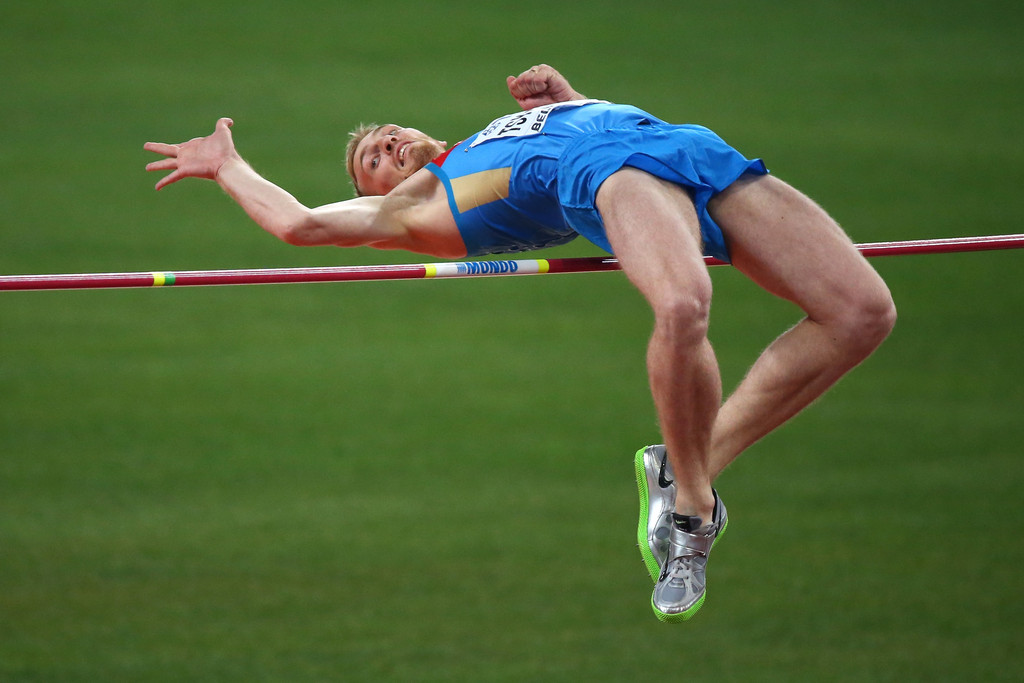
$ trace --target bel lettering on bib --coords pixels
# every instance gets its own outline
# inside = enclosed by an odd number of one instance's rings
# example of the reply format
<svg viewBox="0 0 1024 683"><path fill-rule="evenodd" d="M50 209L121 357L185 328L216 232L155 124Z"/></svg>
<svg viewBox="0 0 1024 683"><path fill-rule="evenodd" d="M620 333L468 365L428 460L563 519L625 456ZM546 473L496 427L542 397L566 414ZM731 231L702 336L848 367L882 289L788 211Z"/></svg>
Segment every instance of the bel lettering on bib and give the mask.
<svg viewBox="0 0 1024 683"><path fill-rule="evenodd" d="M484 142L497 139L541 134L551 112L557 108L583 105L602 101L590 99L588 100L576 100L537 107L528 110L507 115L494 120L483 130L468 147L474 147Z"/></svg>

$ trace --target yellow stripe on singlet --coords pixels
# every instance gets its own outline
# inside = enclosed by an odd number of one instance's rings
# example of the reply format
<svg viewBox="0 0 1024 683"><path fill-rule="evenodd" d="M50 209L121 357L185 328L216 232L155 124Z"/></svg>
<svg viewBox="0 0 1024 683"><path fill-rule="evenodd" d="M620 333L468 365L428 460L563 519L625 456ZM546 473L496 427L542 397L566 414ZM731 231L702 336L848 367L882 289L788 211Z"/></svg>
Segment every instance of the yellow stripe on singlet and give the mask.
<svg viewBox="0 0 1024 683"><path fill-rule="evenodd" d="M511 168L507 167L478 172L449 180L456 205L460 213L494 201L507 198L509 194L509 187L511 172Z"/></svg>

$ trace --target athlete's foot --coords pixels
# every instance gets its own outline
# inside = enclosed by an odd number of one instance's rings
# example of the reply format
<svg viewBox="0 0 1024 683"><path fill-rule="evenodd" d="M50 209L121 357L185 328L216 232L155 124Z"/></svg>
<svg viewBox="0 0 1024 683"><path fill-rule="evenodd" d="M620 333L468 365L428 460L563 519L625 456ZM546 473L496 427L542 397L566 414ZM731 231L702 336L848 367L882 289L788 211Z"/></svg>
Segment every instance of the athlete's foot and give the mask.
<svg viewBox="0 0 1024 683"><path fill-rule="evenodd" d="M711 523L703 524L700 517L673 514L670 529L667 559L663 561L651 601L653 610L658 619L664 622L676 622L688 620L702 607L706 596L706 567L709 554L714 545L727 529L728 518L725 506L715 491L715 505Z"/></svg>

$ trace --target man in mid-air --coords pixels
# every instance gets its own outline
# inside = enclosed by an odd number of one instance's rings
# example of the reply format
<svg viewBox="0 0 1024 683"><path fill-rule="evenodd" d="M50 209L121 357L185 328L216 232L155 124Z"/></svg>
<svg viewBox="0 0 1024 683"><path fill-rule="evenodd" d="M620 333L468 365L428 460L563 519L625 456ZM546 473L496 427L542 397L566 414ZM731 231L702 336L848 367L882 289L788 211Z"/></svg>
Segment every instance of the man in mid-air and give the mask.
<svg viewBox="0 0 1024 683"><path fill-rule="evenodd" d="M664 444L640 449L634 457L642 507L637 533L641 552L655 585L651 601L656 617L671 622L689 619L702 607L706 593L705 569L709 552L728 524L727 511L712 482L742 451L798 413L877 348L895 324L895 309L887 287L836 223L816 203L769 173L760 159L748 160L705 127L672 125L634 107L584 98L554 68L539 64L506 82L523 111L499 118L452 148L418 130L392 125L363 127L352 135L346 161L358 198L310 209L254 171L236 152L227 118L220 119L211 135L180 144L146 143L145 149L165 156L146 169L172 171L157 183L157 190L188 176L215 180L261 227L290 244L400 249L445 258L516 252L562 244L580 235L612 253L651 306L655 322L647 353L649 381ZM776 339L755 361L743 381L723 404L720 372L707 334L712 285L702 255L725 259L765 290L799 305L807 317Z"/></svg>

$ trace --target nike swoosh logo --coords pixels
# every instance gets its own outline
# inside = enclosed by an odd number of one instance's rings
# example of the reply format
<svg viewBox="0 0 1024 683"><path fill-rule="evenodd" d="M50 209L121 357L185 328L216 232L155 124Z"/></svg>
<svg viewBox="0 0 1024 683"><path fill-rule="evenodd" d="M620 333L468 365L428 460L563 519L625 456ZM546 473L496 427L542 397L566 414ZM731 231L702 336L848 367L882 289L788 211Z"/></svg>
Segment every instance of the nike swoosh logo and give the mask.
<svg viewBox="0 0 1024 683"><path fill-rule="evenodd" d="M659 474L659 486L666 488L672 485L674 481L666 478L667 451L661 459Z"/></svg>

